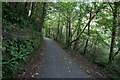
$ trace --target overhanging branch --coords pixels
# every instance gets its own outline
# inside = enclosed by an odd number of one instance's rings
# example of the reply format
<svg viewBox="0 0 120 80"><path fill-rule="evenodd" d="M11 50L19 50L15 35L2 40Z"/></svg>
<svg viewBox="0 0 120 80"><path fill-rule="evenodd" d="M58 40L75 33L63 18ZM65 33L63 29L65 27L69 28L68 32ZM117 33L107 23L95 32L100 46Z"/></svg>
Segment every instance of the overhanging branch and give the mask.
<svg viewBox="0 0 120 80"><path fill-rule="evenodd" d="M73 43L74 42L78 40L79 40L80 37L88 25L88 23L89 25L92 20L100 10L104 3L102 3L99 7L95 12L95 13L85 26L81 32L79 33L78 37L69 43L66 47L67 47Z"/></svg>

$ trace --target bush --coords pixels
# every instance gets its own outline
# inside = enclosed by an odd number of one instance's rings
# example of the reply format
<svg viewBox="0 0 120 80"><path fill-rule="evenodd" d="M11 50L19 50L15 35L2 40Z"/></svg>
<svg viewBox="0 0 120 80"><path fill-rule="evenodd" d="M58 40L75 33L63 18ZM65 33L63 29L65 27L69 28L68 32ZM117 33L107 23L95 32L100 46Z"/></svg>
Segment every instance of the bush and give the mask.
<svg viewBox="0 0 120 80"><path fill-rule="evenodd" d="M3 74L3 78L15 78L17 74L18 73L23 69L26 63L30 58L30 54L34 52L34 50L38 48L43 38L43 37L42 33L41 33L36 30L35 29L36 25L35 27L34 23L29 22L29 20L26 20L20 16L16 13L11 11L8 7L7 4L4 3L3 6L3 21L2 19L3 23L2 22L3 26L3 35L2 50L2 54L3 54L2 58L3 62L2 66L3 66L2 72Z"/></svg>
<svg viewBox="0 0 120 80"><path fill-rule="evenodd" d="M4 39L2 47L3 55L3 76L4 78L8 77L6 78L10 77L14 77L16 76L15 74L19 71L17 70L21 70L21 67L20 66L24 65L21 63L26 63L26 61L29 56L29 54L30 54L32 53L34 49L38 47L42 39L38 36L35 37L31 39L30 37L20 36L21 37L14 38L11 40L7 40L5 41ZM19 64L19 68L18 66Z"/></svg>

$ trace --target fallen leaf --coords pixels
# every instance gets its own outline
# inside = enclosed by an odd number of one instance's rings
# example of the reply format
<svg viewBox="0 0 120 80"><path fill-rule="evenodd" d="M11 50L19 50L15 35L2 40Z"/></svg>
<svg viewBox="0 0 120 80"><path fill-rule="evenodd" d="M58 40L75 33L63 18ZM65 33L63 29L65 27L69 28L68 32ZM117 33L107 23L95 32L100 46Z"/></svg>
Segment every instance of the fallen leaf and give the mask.
<svg viewBox="0 0 120 80"><path fill-rule="evenodd" d="M34 77L34 75L30 76L33 77Z"/></svg>
<svg viewBox="0 0 120 80"><path fill-rule="evenodd" d="M70 67L66 67L69 69L70 69Z"/></svg>
<svg viewBox="0 0 120 80"><path fill-rule="evenodd" d="M91 78L91 76L88 76L88 78Z"/></svg>
<svg viewBox="0 0 120 80"><path fill-rule="evenodd" d="M38 75L38 73L34 74L37 75Z"/></svg>
<svg viewBox="0 0 120 80"><path fill-rule="evenodd" d="M86 70L87 73L90 73L89 70Z"/></svg>

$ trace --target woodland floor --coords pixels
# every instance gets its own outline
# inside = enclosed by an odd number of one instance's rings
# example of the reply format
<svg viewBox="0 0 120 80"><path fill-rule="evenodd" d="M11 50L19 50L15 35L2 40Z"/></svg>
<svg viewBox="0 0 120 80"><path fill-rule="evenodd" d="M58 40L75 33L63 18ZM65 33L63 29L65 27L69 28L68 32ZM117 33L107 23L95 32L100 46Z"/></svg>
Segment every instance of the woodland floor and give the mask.
<svg viewBox="0 0 120 80"><path fill-rule="evenodd" d="M88 77L94 80L102 79L106 78L104 79L108 79L106 75L107 74L103 74L105 73L99 71L95 65L94 65L89 61L82 55L77 51L73 50L65 49L64 46L54 41L53 42L57 45L58 45L63 49L64 49L67 54L72 60L78 64L78 66L88 74Z"/></svg>
<svg viewBox="0 0 120 80"><path fill-rule="evenodd" d="M27 64L25 68L23 73L18 75L18 78L90 78L94 80L106 78L104 73L102 73L89 61L76 51L64 49L64 47L58 43L54 41L49 39L50 38L45 38L41 45L41 46L37 52L36 50L35 56L34 54L30 62L28 63Z"/></svg>
<svg viewBox="0 0 120 80"><path fill-rule="evenodd" d="M32 56L31 60L27 63L24 69L22 74L18 74L18 78L40 78L38 76L44 64L45 58L45 40L43 40L43 42L41 44L39 49L34 53L29 56Z"/></svg>

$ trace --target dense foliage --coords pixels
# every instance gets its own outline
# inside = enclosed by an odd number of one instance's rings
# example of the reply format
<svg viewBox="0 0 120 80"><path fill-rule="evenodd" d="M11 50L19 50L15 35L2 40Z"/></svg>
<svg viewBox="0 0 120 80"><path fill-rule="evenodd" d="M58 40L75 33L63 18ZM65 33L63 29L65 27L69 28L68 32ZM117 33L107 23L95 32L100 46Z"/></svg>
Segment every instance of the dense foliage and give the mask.
<svg viewBox="0 0 120 80"><path fill-rule="evenodd" d="M18 9L14 8L12 9L10 5L12 3L3 3L2 6L3 12L3 16L2 23L3 27L2 29L3 33L2 50L3 58L2 56L3 64L3 78L14 78L16 77L18 73L23 73L21 72L24 68L24 67L26 64L30 59L32 57L31 54L34 53L35 50L39 48L41 41L42 43L43 38L42 33L39 29L40 29L37 24L37 23L31 21L32 19L26 16L26 17L22 14L21 15L18 13L22 13L18 11L16 10ZM19 5L23 5L25 3L18 3Z"/></svg>
<svg viewBox="0 0 120 80"><path fill-rule="evenodd" d="M109 3L100 3L94 2L90 3L78 2L69 2L65 3L61 2L56 2L58 3L49 3L49 9L47 10L47 14L46 16L44 25L45 25L44 33L46 33L44 35L53 39L61 43L62 44L67 45L64 47L71 49L79 51L82 54L100 68L100 70L104 71L109 77L114 78L120 78L120 54L120 10L120 4L119 2Z"/></svg>
<svg viewBox="0 0 120 80"><path fill-rule="evenodd" d="M113 78L120 78L120 2L109 2L103 3L93 2L89 3L79 2L47 2L49 3L43 2L21 2L23 3L15 2L11 2L9 3L3 3L2 7L3 9L3 43L2 47L3 55L3 76L6 77L15 77L17 72L18 73L23 68L29 56L39 45L43 38L42 31L44 32L44 36L48 37L55 40L60 43L65 45L65 49L66 48L79 51L79 53L84 55L87 59L94 63L102 72L106 73L108 77ZM20 66L22 67L17 67Z"/></svg>

